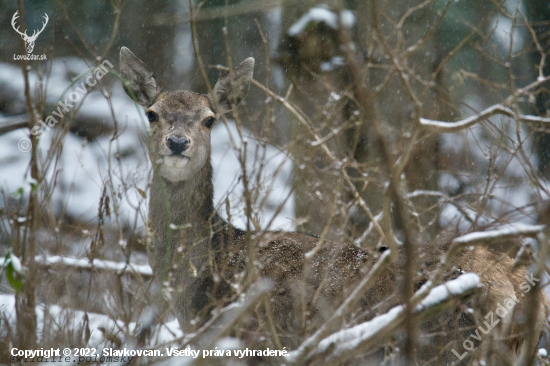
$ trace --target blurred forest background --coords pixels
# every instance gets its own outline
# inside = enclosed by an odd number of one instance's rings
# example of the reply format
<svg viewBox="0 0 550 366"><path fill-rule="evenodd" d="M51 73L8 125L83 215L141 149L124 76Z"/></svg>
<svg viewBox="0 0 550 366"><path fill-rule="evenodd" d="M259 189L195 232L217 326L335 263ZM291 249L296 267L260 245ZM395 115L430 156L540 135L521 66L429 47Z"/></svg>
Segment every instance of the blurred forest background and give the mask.
<svg viewBox="0 0 550 366"><path fill-rule="evenodd" d="M242 106L227 125L218 125L213 133L216 202L224 215L241 228L252 218L258 230L282 228L301 231L373 249L382 244L383 219L388 212L388 183L399 181L406 208L391 217L396 238L420 245L470 232L501 228L510 224L546 224L545 209L550 187L550 84L550 2L538 0L323 0L192 0L199 54L213 84L225 67L251 56L256 59L255 80ZM109 74L39 141L32 139L32 150L21 152L17 142L29 136L28 124L48 116L80 81L83 74L107 59L118 71L118 52L125 45L152 69L162 89L208 92L194 51L190 4L187 0L124 1L26 0L0 2L0 255L5 258L1 286L0 340L27 345L28 349L56 344L82 345L114 333L113 342L125 343L122 326L90 335L73 313L79 311L108 315L114 320L134 325L148 302L146 268L137 284L121 274L89 270L89 265L64 267L51 258L86 258L147 265L144 239L149 169L144 141L145 122L142 111L126 98L114 71ZM47 54L47 61L14 61L14 55L25 54L21 38L11 27L12 17L19 9L21 29L40 29L45 12L50 21L37 39L33 54ZM256 180L253 218L244 216L239 158L243 151L252 158L246 169ZM499 103L508 112L486 114L468 126L447 130L438 123L422 125L422 119L445 122L461 121ZM537 249L536 240L506 243L497 247L513 256L526 243ZM38 318L15 322L14 307L21 314L43 303ZM169 317L162 337L175 337L177 325ZM62 325L45 315L51 306L66 318ZM23 262L25 276L20 275L15 256ZM236 143L228 138L231 132L242 137ZM0 363L9 348L0 347ZM55 332L56 327L75 331ZM19 289L21 301L12 296ZM38 118L29 117L31 108Z"/></svg>

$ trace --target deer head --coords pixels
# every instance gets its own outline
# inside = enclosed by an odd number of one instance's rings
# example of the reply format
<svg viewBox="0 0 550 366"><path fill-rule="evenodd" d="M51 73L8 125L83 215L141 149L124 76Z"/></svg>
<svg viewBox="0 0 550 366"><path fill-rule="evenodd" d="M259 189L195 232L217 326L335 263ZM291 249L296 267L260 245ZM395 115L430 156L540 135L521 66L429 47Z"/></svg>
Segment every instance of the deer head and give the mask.
<svg viewBox="0 0 550 366"><path fill-rule="evenodd" d="M210 132L220 115L229 111L235 106L246 96L253 73L254 65L254 58L246 59L230 73L220 78L216 83L213 89L213 95L207 96L188 91L180 91L162 92L149 68L126 47L122 47L120 53L120 69L123 80L124 89L129 96L145 108L145 113L150 124L150 133L149 154L152 163L157 165L162 176L174 183L191 179L210 159Z"/></svg>
<svg viewBox="0 0 550 366"><path fill-rule="evenodd" d="M47 24L49 19L47 14L44 14L45 21L40 31L34 30L32 36L28 36L25 32L21 32L18 25L16 28L16 20L19 16L17 10L12 18L12 22L11 23L13 28L17 33L21 35L21 36L25 42L25 46L27 53L32 53L36 40L38 36L45 28Z"/></svg>

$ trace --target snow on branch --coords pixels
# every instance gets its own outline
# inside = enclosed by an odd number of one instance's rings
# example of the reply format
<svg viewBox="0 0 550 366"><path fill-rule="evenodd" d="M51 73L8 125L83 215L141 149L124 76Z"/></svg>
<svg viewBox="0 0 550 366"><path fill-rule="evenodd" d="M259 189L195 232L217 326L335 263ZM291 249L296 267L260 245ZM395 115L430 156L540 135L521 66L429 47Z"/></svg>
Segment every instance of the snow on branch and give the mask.
<svg viewBox="0 0 550 366"><path fill-rule="evenodd" d="M512 239L521 236L526 236L531 237L535 236L546 227L543 225L535 225L515 224L501 229L481 232L474 232L455 238L451 243L460 245L461 247L465 245L476 245Z"/></svg>
<svg viewBox="0 0 550 366"><path fill-rule="evenodd" d="M86 258L73 258L61 256L45 256L39 255L35 257L36 265L47 268L51 268L57 266L71 267L75 269L84 270L100 270L114 272L118 274L138 274L144 277L152 277L152 268L148 265L142 265L129 263L109 261L107 260L95 259L92 261ZM0 268L4 263L4 258L0 258Z"/></svg>
<svg viewBox="0 0 550 366"><path fill-rule="evenodd" d="M505 115L512 118L517 118L513 110L500 104L496 104L488 108L477 114L462 120L455 122L449 122L439 121L422 118L420 118L420 122L421 126L433 132L448 133L458 132L459 131L470 127L482 120L498 114ZM519 115L518 117L521 122L528 123L550 123L550 118L541 117L529 115Z"/></svg>
<svg viewBox="0 0 550 366"><path fill-rule="evenodd" d="M355 15L349 10L345 9L340 12L339 16L335 13L323 7L313 7L295 23L288 28L288 35L292 37L300 36L305 30L310 23L323 23L333 29L338 29L340 24L350 29L355 23Z"/></svg>
<svg viewBox="0 0 550 366"><path fill-rule="evenodd" d="M378 316L369 321L350 328L332 334L321 341L306 358L306 364L321 360L329 365L331 360L343 361L375 347L379 347L386 338L392 335L397 328L401 327L404 320L404 308L402 304L393 308L386 313ZM470 298L481 286L479 275L472 273L466 273L453 280L433 288L430 292L415 308L415 314L421 319L427 316L433 316L453 304L455 299L463 302ZM287 357L287 361L292 362L296 355L294 350Z"/></svg>

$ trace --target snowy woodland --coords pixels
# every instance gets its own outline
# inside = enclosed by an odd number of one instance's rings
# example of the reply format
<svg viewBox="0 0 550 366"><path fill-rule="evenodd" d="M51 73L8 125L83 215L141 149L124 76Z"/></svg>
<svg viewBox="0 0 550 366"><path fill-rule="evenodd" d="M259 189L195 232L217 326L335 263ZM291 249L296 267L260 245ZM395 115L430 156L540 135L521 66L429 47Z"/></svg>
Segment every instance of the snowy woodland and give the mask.
<svg viewBox="0 0 550 366"><path fill-rule="evenodd" d="M135 356L133 365L451 365L505 365L495 332L484 335L487 345L470 337L492 309L486 309L479 275L449 265L458 248L473 251L482 246L510 259L540 281L532 287L549 294L550 189L550 2L537 0L116 0L106 1L14 0L0 2L0 363L9 365L12 347L24 350L70 348L161 350L163 356ZM167 292L150 267L147 253L148 203L153 166L148 156L149 124L142 108L125 94L120 80L119 51L125 45L150 67L163 90L189 90L204 94L227 69L252 56L257 61L249 93L239 107L218 120L211 133L215 209L225 220L257 237L272 231L296 231L315 236L321 242L350 243L371 254L373 259L362 271L364 278L319 329L303 325L299 334L289 334L269 316L270 283L261 278L245 286L235 285L236 297L182 329L170 306L162 305ZM396 267L394 293L370 309L359 307L360 299L373 290L377 274ZM41 29L46 13L48 22L35 41L33 54L47 56L47 60L20 60L14 56L29 53L12 23L17 10L20 29ZM524 365L549 365L550 335L527 335L538 351ZM279 350L275 357L239 357L237 352L251 347L250 337L263 349ZM216 350L225 356L168 356L166 349ZM515 318L519 331L528 334L535 310ZM539 307L533 289L525 298L528 310ZM69 363L107 364L106 360L80 360L72 353ZM292 312L310 317L297 301ZM264 318L250 329L250 314ZM470 327L456 327L467 316Z"/></svg>

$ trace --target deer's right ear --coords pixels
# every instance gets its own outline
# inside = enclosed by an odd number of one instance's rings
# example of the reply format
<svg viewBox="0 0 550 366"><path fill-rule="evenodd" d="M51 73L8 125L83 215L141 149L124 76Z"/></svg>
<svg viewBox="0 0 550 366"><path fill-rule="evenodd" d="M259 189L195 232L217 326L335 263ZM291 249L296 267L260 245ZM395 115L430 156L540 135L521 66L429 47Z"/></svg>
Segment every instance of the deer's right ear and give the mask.
<svg viewBox="0 0 550 366"><path fill-rule="evenodd" d="M160 91L153 74L147 66L139 59L126 47L122 47L120 51L120 70L123 81L123 86L125 91L130 98L135 99L139 104L145 108L148 108L153 102Z"/></svg>
<svg viewBox="0 0 550 366"><path fill-rule="evenodd" d="M215 109L216 104L213 97L218 98L216 99L220 108L215 111L219 114L229 112L244 99L248 92L250 83L253 77L254 66L255 62L254 58L250 57L242 62L239 66L235 67L232 74L228 73L220 78L216 83L213 89L213 94L208 96L211 106Z"/></svg>

